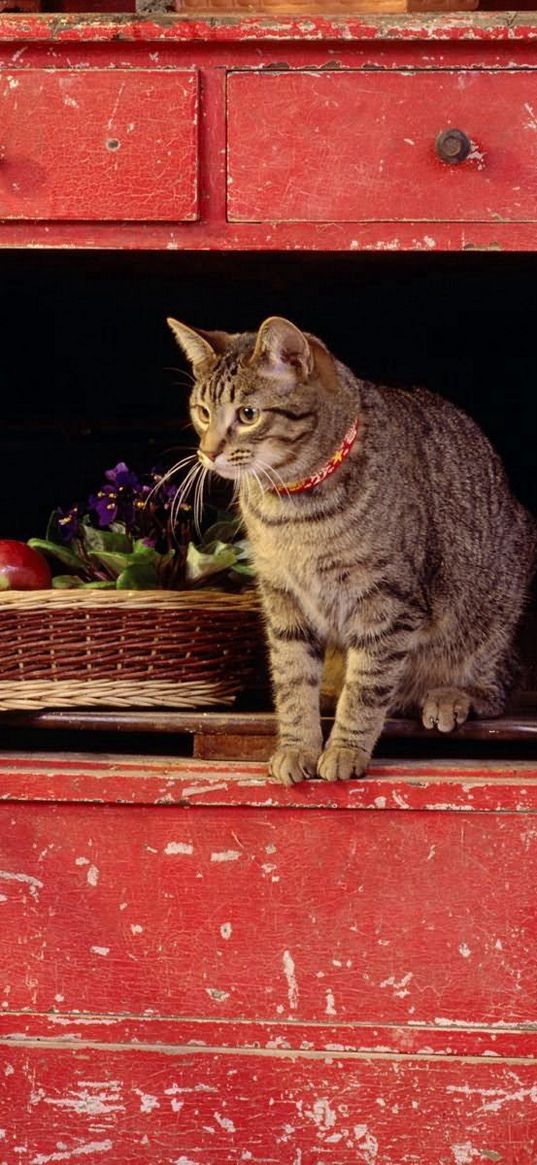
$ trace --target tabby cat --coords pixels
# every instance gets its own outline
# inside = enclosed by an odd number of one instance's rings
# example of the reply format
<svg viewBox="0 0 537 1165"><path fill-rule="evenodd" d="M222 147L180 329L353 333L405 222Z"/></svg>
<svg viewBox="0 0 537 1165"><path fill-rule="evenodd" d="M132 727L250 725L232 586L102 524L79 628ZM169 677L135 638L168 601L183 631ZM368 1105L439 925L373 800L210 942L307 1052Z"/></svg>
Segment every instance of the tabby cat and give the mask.
<svg viewBox="0 0 537 1165"><path fill-rule="evenodd" d="M477 425L462 411L428 391L387 389L358 379L321 342L282 318L267 318L256 335L196 331L170 319L169 324L195 372L190 415L200 439L198 458L203 466L239 484L241 510L251 545L266 618L280 744L270 762L271 774L287 785L316 774L329 781L363 775L389 710L419 709L424 726L447 733L473 714L492 717L502 712L512 680L514 634L525 603L536 550L536 526L529 514L511 495L500 460ZM335 644L346 652L346 673L331 734L323 749L319 710L319 692L325 649Z"/></svg>

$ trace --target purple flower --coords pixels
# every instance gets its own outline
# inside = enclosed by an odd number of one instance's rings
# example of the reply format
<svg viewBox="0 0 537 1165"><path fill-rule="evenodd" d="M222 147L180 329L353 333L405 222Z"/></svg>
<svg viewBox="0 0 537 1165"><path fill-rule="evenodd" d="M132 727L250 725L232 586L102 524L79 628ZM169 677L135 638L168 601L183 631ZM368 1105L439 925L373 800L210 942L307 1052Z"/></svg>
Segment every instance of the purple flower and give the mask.
<svg viewBox="0 0 537 1165"><path fill-rule="evenodd" d="M105 472L106 481L98 492L89 499L89 507L96 513L99 526L106 527L117 521L123 522L129 530L132 526L136 527L138 514L143 508L149 488L142 485L138 476L130 470L124 462L120 462L113 468Z"/></svg>
<svg viewBox="0 0 537 1165"><path fill-rule="evenodd" d="M89 498L88 502L90 509L94 510L98 518L98 523L101 528L108 526L117 519L119 504L119 491L112 485L104 485L97 493Z"/></svg>
<svg viewBox="0 0 537 1165"><path fill-rule="evenodd" d="M59 536L62 542L66 544L70 543L76 534L79 522L79 511L78 506L74 505L67 511L58 508L56 512L56 525Z"/></svg>
<svg viewBox="0 0 537 1165"><path fill-rule="evenodd" d="M155 467L151 471L151 478L155 487L155 492L153 496L154 503L156 507L161 506L166 510L170 509L171 504L174 500L179 488L178 483L171 478L167 478L165 471Z"/></svg>
<svg viewBox="0 0 537 1165"><path fill-rule="evenodd" d="M127 466L124 462L120 462L113 468L106 471L105 476L108 482L119 489L131 489L137 491L140 489L140 482L138 476L129 470Z"/></svg>

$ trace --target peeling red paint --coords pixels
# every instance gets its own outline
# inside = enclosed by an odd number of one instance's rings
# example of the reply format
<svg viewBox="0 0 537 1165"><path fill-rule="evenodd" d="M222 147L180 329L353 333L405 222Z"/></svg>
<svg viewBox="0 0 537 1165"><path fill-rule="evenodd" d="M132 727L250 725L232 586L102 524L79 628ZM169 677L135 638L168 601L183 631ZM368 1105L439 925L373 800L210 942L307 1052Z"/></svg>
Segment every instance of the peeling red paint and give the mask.
<svg viewBox="0 0 537 1165"><path fill-rule="evenodd" d="M317 781L291 791L269 783L260 764L96 757L7 755L0 765L0 1074L4 1073L2 1122L5 1159L11 1161L23 1127L31 1162L78 1159L136 1161L168 1162L220 1160L297 1161L401 1165L406 1157L417 1165L465 1161L469 1146L485 1148L510 1165L531 1165L537 1143L535 932L534 888L537 875L537 768L531 764L384 762L375 764L368 779L331 789Z"/></svg>
<svg viewBox="0 0 537 1165"><path fill-rule="evenodd" d="M537 72L537 23L529 15L487 14L342 19L290 17L280 21L255 17L193 20L172 16L146 22L117 17L39 16L0 16L0 85L4 79L6 124L2 141L0 247L206 250L389 251L536 250L533 171L536 136L524 107L537 108L532 96ZM279 203L272 188L262 185L257 199L258 167L249 142L247 173L237 157L237 103L225 110L226 76L231 95L247 84L294 93L290 110L297 128L304 120L300 91L315 71L320 91L330 85L344 96L343 107L352 108L355 127L363 116L369 132L360 144L351 140L349 119L339 119L348 136L339 160L349 168L332 183L321 171L333 137L327 118L319 118L316 171L299 138L287 142L290 190L301 190L307 178L323 186L323 198L303 199L301 207ZM475 147L461 167L444 167L434 156L434 138L450 118L462 119ZM113 107L112 91L122 77L129 92L120 126L110 139L121 147L106 149L106 127L100 126L99 111ZM251 145L274 138L270 101L259 105ZM62 109L62 134L56 133L62 78L67 78L81 116L72 104ZM152 124L145 147L125 132L143 108L144 124ZM408 110L416 110L415 118L396 115L395 87L408 86ZM198 131L194 111L195 70L200 80ZM189 96L182 99L178 86L189 70ZM47 116L31 116L37 97ZM360 106L362 89L369 96L366 112ZM382 109L396 121L388 127ZM160 145L169 150L169 166Z"/></svg>

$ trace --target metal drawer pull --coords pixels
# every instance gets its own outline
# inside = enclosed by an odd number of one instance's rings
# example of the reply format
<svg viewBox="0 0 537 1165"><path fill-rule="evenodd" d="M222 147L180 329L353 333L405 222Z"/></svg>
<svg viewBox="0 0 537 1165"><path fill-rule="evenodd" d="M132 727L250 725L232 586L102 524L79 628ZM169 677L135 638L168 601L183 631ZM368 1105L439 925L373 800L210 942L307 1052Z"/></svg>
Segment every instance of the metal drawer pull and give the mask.
<svg viewBox="0 0 537 1165"><path fill-rule="evenodd" d="M436 139L435 146L436 152L441 161L448 164L454 164L462 162L468 157L471 149L471 142L468 136L461 130L455 128L453 129L447 129L441 132Z"/></svg>

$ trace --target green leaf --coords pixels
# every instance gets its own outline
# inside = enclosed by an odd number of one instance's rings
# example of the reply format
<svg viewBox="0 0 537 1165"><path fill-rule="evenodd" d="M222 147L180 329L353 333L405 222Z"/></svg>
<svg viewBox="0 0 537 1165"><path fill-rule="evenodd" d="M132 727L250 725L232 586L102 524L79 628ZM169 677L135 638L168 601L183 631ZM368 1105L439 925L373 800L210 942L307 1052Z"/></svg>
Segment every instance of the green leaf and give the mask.
<svg viewBox="0 0 537 1165"><path fill-rule="evenodd" d="M238 561L231 568L234 573L251 578L255 578L255 571L252 564L244 562Z"/></svg>
<svg viewBox="0 0 537 1165"><path fill-rule="evenodd" d="M221 542L228 543L233 542L236 536L240 531L243 524L241 517L233 517L223 516L205 531L201 543L205 551L212 542Z"/></svg>
<svg viewBox="0 0 537 1165"><path fill-rule="evenodd" d="M118 574L132 566L138 566L151 569L156 577L156 572L163 558L153 547L146 546L142 541L138 540L134 545L134 550L129 553L122 553L94 550L89 552L89 557L97 560L110 570Z"/></svg>
<svg viewBox="0 0 537 1165"><path fill-rule="evenodd" d="M154 563L156 564L162 557L155 549L154 547L146 545L141 539L137 539L134 543L133 550L133 557L138 561L144 561Z"/></svg>
<svg viewBox="0 0 537 1165"><path fill-rule="evenodd" d="M186 581L195 584L206 578L230 568L236 561L236 555L232 548L226 547L218 552L211 554L200 551L193 543L189 543L186 561Z"/></svg>
<svg viewBox="0 0 537 1165"><path fill-rule="evenodd" d="M72 574L70 575L57 575L52 580L52 587L55 589L81 589L84 585L83 580L77 576Z"/></svg>
<svg viewBox="0 0 537 1165"><path fill-rule="evenodd" d="M145 590L158 588L158 578L156 572L152 566L141 563L137 563L130 566L119 575L116 581L116 587L119 589L126 589Z"/></svg>
<svg viewBox="0 0 537 1165"><path fill-rule="evenodd" d="M109 524L108 530L114 533L126 535L127 533L127 529L125 523L121 521L115 521ZM88 524L91 525L91 520L88 519Z"/></svg>
<svg viewBox="0 0 537 1165"><path fill-rule="evenodd" d="M71 567L75 570L85 572L85 565L82 559L67 547L44 539L33 538L28 541L29 546L51 556L56 558L65 565Z"/></svg>
<svg viewBox="0 0 537 1165"><path fill-rule="evenodd" d="M246 539L241 539L233 543L233 548L236 554L238 561L251 562L251 547L249 541Z"/></svg>
<svg viewBox="0 0 537 1165"><path fill-rule="evenodd" d="M109 579L111 580L95 580L88 582L84 582L81 586L85 589L95 589L114 590L116 587L116 581Z"/></svg>
<svg viewBox="0 0 537 1165"><path fill-rule="evenodd" d="M111 530L101 530L85 524L82 524L82 536L84 545L88 553L103 552L109 553L130 554L133 549L133 541L127 534Z"/></svg>
<svg viewBox="0 0 537 1165"><path fill-rule="evenodd" d="M109 569L113 573L118 575L130 566L134 557L131 553L115 553L102 550L93 550L89 552L89 557L99 562Z"/></svg>
<svg viewBox="0 0 537 1165"><path fill-rule="evenodd" d="M58 589L115 589L115 580L96 580L85 582L75 575L58 575L53 578L52 583L53 588Z"/></svg>
<svg viewBox="0 0 537 1165"><path fill-rule="evenodd" d="M237 557L234 545L231 545L229 542L217 541L212 542L197 548L205 555L216 557L225 551L231 550L235 558Z"/></svg>

